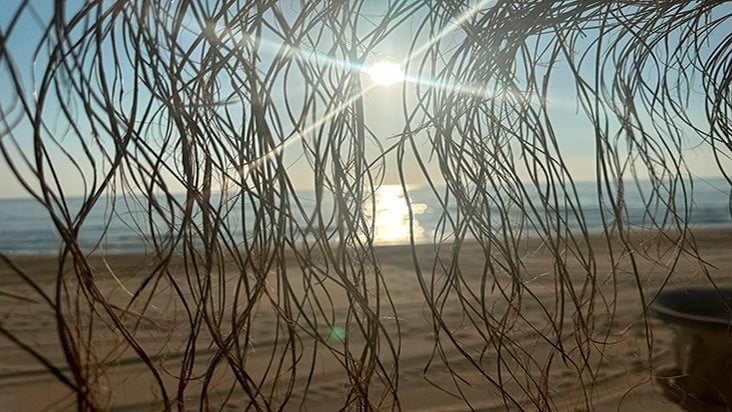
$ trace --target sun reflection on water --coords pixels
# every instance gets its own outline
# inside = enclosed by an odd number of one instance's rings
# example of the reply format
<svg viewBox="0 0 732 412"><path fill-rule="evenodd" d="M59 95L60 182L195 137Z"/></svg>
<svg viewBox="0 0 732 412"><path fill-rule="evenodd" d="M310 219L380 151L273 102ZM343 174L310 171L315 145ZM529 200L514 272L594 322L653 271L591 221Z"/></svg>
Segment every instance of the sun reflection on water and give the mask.
<svg viewBox="0 0 732 412"><path fill-rule="evenodd" d="M365 212L368 218L374 217L374 242L384 244L408 243L410 239L409 207L407 203L401 185L383 185L374 193L375 199L375 209L371 211L371 204L367 205ZM426 232L419 222L418 216L423 214L427 209L427 205L423 203L411 203L413 218L412 229L415 241L422 241Z"/></svg>

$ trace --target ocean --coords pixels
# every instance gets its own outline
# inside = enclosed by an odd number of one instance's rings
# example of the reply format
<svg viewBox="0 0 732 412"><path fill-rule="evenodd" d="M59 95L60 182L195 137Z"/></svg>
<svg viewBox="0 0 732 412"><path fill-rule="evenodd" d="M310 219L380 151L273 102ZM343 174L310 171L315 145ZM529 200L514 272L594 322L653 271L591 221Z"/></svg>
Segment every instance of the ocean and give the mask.
<svg viewBox="0 0 732 412"><path fill-rule="evenodd" d="M408 191L410 202L408 207L401 186L383 185L364 205L364 214L373 225L370 229L375 244L404 244L410 242L410 233L418 244L450 239L452 230L465 230L465 236L472 236L476 233L465 229L465 221L472 226L500 230L508 222L517 227L523 222L523 230L538 230L532 224L544 219L559 221L571 230L578 230L582 227L591 232L600 232L605 225L613 224L609 204L599 205L596 183L576 183L577 195L570 198L581 206L581 219L562 201L557 203L547 202L536 189L523 194L535 207L528 213L511 203L508 191L460 200L450 197L440 202L429 187L411 187ZM670 225L669 215L682 215L691 227L732 227L730 200L730 185L721 178L695 180L689 208L680 193L673 196L666 194L660 199L675 199L671 204L648 197L650 184L641 182L639 193L632 182L626 185L623 195L625 210L623 217L625 225L642 228ZM159 239L170 237L169 226L161 217L149 221L146 210L131 198L113 203L106 199L101 199L85 220L78 235L79 242L85 251L111 253L145 252L151 250L150 234L155 232ZM46 210L33 199L0 199L0 254L42 254L58 252L61 246L60 238ZM317 203L313 192L303 191L298 194L302 208L290 218L296 225L290 236L312 236L314 227L322 233L336 233L335 224L338 220L329 201ZM225 221L232 241L240 244L255 220L256 202L249 198L237 198L225 204L229 211ZM68 198L69 209L76 211L80 208L81 198ZM174 219L180 214L167 212L168 219ZM499 202L509 200L502 208L495 207ZM410 228L410 206L413 220ZM280 230L270 224L269 230ZM601 219L604 211L607 219ZM442 195L445 189L438 189Z"/></svg>

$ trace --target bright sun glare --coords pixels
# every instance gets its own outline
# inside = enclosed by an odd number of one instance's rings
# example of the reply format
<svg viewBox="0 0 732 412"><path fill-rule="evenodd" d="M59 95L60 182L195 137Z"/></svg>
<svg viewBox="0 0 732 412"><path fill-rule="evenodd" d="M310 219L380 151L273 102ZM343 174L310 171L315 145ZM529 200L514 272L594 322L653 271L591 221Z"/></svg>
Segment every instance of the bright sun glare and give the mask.
<svg viewBox="0 0 732 412"><path fill-rule="evenodd" d="M404 74L399 65L387 62L380 62L368 67L363 71L366 72L377 85L390 85L404 80Z"/></svg>

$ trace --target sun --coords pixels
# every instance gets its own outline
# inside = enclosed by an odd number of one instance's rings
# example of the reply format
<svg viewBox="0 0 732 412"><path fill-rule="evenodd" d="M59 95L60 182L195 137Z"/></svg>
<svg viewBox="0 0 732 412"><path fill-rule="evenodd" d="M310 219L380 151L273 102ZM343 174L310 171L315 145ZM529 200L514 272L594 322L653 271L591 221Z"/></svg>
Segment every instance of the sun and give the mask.
<svg viewBox="0 0 732 412"><path fill-rule="evenodd" d="M374 83L380 85L387 86L404 80L404 74L400 66L396 64L388 62L379 62L364 69L363 71L369 75Z"/></svg>

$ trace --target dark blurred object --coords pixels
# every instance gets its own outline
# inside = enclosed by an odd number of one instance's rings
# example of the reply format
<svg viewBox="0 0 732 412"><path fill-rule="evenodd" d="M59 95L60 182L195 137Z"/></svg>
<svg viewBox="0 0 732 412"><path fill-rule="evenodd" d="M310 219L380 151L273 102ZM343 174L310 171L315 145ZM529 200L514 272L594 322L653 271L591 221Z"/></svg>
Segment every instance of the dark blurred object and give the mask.
<svg viewBox="0 0 732 412"><path fill-rule="evenodd" d="M732 337L730 326L732 326L732 288L687 288L662 290L650 308L655 316L669 323L675 334L674 344L675 366L660 368L656 371L656 381L662 386L665 396L688 410L698 411L727 410L732 398Z"/></svg>

